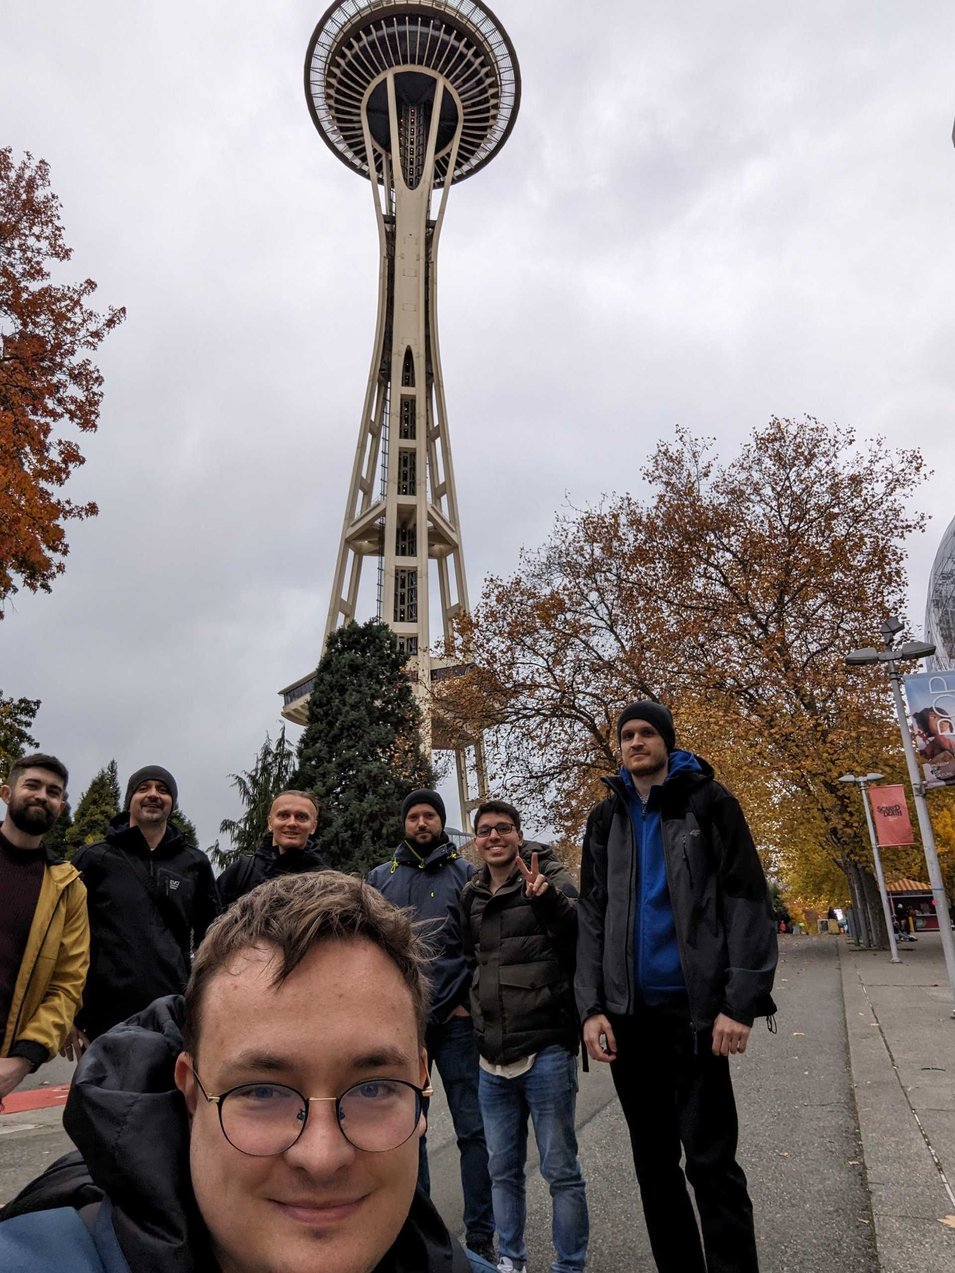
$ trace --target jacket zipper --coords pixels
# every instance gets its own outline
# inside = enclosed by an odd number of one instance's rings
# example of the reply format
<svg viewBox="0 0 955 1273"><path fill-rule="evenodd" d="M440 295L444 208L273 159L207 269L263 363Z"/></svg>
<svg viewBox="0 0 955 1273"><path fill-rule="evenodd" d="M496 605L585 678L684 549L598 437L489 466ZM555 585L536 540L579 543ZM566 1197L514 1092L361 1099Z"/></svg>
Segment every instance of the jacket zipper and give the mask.
<svg viewBox="0 0 955 1273"><path fill-rule="evenodd" d="M685 956L685 949L684 938L673 899L674 895L665 824L661 811L661 837L663 845L664 861L671 907L684 981L687 987L687 994L690 1011L690 1024L693 1035L693 1051L697 1054L698 1032L699 1028L694 1016L692 996L690 992L690 980L687 975L687 962ZM683 857L686 859L685 839L682 844Z"/></svg>

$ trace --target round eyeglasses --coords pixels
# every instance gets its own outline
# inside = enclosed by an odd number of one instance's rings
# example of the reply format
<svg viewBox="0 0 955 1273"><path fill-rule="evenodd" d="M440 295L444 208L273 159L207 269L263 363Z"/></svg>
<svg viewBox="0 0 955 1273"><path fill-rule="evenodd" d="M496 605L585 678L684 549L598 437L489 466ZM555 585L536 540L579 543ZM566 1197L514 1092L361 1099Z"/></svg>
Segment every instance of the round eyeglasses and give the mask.
<svg viewBox="0 0 955 1273"><path fill-rule="evenodd" d="M367 1152L385 1152L399 1147L413 1135L422 1112L424 1099L434 1095L431 1086L421 1088L402 1080L373 1078L355 1084L338 1097L308 1097L285 1084L253 1083L239 1085L219 1095L208 1095L197 1072L192 1070L204 1099L217 1105L221 1130L231 1145L247 1156L274 1156L289 1150L305 1132L311 1103L334 1102L337 1124L344 1138L355 1148Z"/></svg>

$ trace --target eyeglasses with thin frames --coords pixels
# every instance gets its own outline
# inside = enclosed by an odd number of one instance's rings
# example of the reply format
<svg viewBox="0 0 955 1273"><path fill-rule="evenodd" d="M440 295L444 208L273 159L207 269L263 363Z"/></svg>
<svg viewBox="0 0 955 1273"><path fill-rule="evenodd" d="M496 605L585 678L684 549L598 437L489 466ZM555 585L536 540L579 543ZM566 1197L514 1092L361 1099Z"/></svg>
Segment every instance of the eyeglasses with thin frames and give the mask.
<svg viewBox="0 0 955 1273"><path fill-rule="evenodd" d="M227 1141L241 1153L257 1157L275 1156L285 1152L297 1142L305 1130L311 1105L322 1102L334 1102L337 1125L343 1136L354 1148L367 1152L385 1152L400 1147L413 1135L424 1107L423 1102L434 1094L430 1085L422 1088L404 1080L377 1078L366 1079L350 1087L338 1097L308 1097L290 1086L265 1082L242 1084L217 1095L207 1093L196 1070L191 1068L204 1100L217 1106L220 1128Z"/></svg>
<svg viewBox="0 0 955 1273"><path fill-rule="evenodd" d="M475 831L475 838L488 838L492 833L496 833L502 837L516 829L513 823L502 823L504 822L487 826L483 826Z"/></svg>

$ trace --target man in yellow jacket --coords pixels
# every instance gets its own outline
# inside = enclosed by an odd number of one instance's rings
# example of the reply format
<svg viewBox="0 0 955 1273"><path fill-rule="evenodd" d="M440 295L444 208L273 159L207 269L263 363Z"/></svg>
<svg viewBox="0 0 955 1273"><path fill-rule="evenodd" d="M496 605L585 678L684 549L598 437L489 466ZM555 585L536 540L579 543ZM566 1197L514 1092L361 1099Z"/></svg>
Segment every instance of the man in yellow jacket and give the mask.
<svg viewBox="0 0 955 1273"><path fill-rule="evenodd" d="M76 869L43 848L42 837L51 830L66 802L67 770L56 757L39 753L15 760L0 794L8 809L0 830L0 895L3 899L0 934L0 1103L24 1078L57 1053L65 1041L81 1000L89 962L89 929L85 888Z"/></svg>

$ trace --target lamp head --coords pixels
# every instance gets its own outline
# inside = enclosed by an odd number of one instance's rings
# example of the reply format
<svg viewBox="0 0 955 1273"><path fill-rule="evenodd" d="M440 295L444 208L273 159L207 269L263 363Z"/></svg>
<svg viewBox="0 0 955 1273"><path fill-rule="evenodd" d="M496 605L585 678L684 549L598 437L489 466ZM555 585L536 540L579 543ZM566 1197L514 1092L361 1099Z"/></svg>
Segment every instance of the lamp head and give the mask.
<svg viewBox="0 0 955 1273"><path fill-rule="evenodd" d="M915 660L925 658L935 653L937 646L928 642L912 640L904 643L897 650L896 657L905 660Z"/></svg>
<svg viewBox="0 0 955 1273"><path fill-rule="evenodd" d="M846 655L844 660L847 666L852 666L869 665L880 661L879 655L879 651L873 647L865 647L851 651Z"/></svg>

